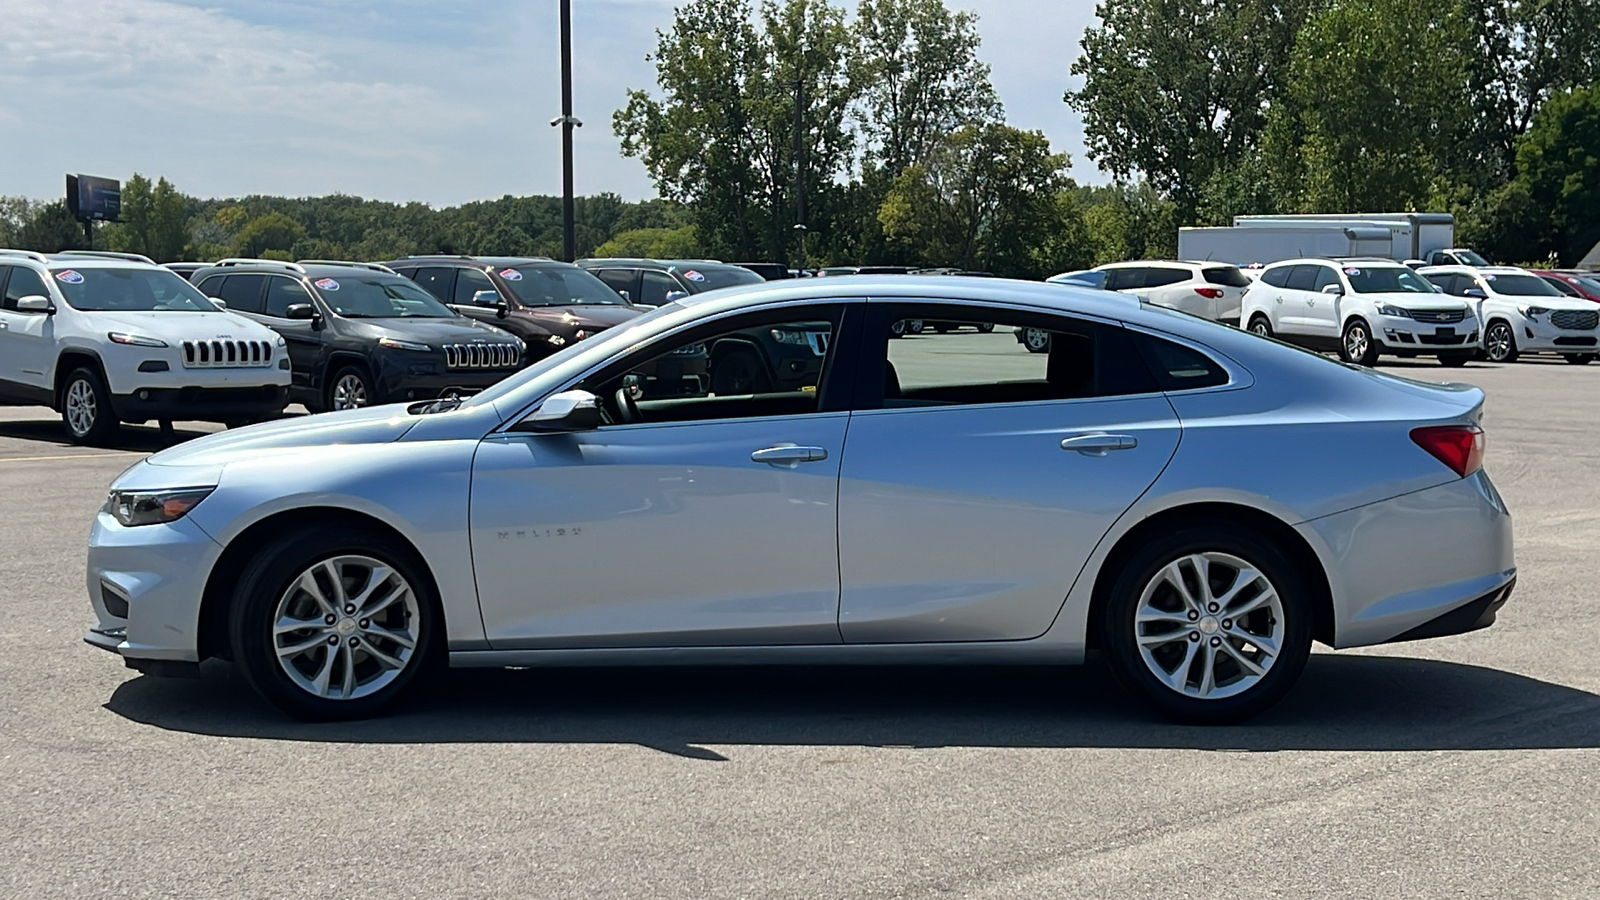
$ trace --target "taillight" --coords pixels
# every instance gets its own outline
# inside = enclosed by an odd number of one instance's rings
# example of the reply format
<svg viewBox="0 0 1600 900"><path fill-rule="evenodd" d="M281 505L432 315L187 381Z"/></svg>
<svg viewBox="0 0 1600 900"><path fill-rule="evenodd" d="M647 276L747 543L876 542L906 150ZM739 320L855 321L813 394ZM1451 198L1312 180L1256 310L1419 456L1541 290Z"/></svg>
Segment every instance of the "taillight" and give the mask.
<svg viewBox="0 0 1600 900"><path fill-rule="evenodd" d="M1212 287L1198 287L1194 289L1197 294L1210 299L1220 299L1224 294L1223 289Z"/></svg>
<svg viewBox="0 0 1600 900"><path fill-rule="evenodd" d="M1485 437L1483 430L1475 424L1420 427L1412 430L1410 434L1413 441L1462 477L1466 477L1481 468L1484 453Z"/></svg>

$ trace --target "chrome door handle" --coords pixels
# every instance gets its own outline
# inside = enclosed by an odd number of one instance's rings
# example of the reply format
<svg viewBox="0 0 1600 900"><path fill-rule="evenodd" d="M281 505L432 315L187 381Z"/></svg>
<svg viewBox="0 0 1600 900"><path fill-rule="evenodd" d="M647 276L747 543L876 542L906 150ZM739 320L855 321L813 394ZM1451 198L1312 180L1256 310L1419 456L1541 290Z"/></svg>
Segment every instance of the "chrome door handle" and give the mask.
<svg viewBox="0 0 1600 900"><path fill-rule="evenodd" d="M787 465L792 466L802 462L823 461L829 456L825 448L791 445L779 445L754 451L750 456L753 462L777 465Z"/></svg>
<svg viewBox="0 0 1600 900"><path fill-rule="evenodd" d="M1103 456L1111 451L1132 449L1137 447L1137 439L1130 435L1099 433L1074 436L1063 440L1060 447L1064 450L1074 451L1091 456Z"/></svg>

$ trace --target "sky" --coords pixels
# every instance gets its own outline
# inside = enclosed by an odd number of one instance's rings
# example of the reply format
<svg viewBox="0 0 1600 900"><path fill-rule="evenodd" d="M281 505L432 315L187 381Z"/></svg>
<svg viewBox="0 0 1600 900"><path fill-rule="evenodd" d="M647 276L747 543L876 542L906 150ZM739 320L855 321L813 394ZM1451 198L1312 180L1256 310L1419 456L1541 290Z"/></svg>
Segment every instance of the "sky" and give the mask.
<svg viewBox="0 0 1600 900"><path fill-rule="evenodd" d="M548 123L559 114L558 3L550 0L6 0L0 42L0 195L61 197L67 172L126 179L133 172L166 177L186 193L204 198L261 194L312 196L336 192L443 206L507 195L560 194L560 133ZM642 163L622 156L610 120L633 87L654 91L655 31L672 25L674 0L573 0L575 113L586 125L576 132L576 192L614 192L631 201L656 196ZM1062 101L1083 28L1093 20L1093 0L949 0L949 6L977 11L984 58L1012 125L1044 131L1055 149L1069 152L1079 181L1103 181L1083 152L1079 121Z"/></svg>

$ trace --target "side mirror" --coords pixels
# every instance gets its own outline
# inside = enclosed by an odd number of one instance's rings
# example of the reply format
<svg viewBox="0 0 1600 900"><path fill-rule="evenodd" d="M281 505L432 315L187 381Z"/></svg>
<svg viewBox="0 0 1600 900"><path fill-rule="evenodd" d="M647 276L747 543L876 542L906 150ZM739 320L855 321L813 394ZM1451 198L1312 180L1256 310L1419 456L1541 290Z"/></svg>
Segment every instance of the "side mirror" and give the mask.
<svg viewBox="0 0 1600 900"><path fill-rule="evenodd" d="M1486 293L1481 288L1475 287L1471 287L1464 290L1463 295L1465 297L1477 299L1482 299L1486 297Z"/></svg>
<svg viewBox="0 0 1600 900"><path fill-rule="evenodd" d="M496 290L481 290L474 293L472 301L474 306L496 309L498 318L504 319L508 316L509 310L507 304Z"/></svg>
<svg viewBox="0 0 1600 900"><path fill-rule="evenodd" d="M304 303L290 304L285 311L285 318L293 320L310 321L314 321L317 317L316 311L312 304Z"/></svg>
<svg viewBox="0 0 1600 900"><path fill-rule="evenodd" d="M689 296L687 292L679 291L673 291L666 294L665 301L669 303L685 298Z"/></svg>
<svg viewBox="0 0 1600 900"><path fill-rule="evenodd" d="M625 302L630 304L632 303L631 292L627 290L618 290L617 292Z"/></svg>
<svg viewBox="0 0 1600 900"><path fill-rule="evenodd" d="M42 295L30 295L19 298L16 302L16 309L20 312L33 312L44 313L48 315L55 313L55 308L49 297Z"/></svg>
<svg viewBox="0 0 1600 900"><path fill-rule="evenodd" d="M1342 285L1336 284L1329 284L1322 288L1321 293L1328 295L1341 296L1345 293Z"/></svg>
<svg viewBox="0 0 1600 900"><path fill-rule="evenodd" d="M598 398L590 392L579 390L571 390L548 396L534 412L511 427L511 431L529 433L567 433L593 430L601 424L601 411Z"/></svg>
<svg viewBox="0 0 1600 900"><path fill-rule="evenodd" d="M219 310L226 310L227 306L226 302L220 298L214 297L209 297L208 300Z"/></svg>

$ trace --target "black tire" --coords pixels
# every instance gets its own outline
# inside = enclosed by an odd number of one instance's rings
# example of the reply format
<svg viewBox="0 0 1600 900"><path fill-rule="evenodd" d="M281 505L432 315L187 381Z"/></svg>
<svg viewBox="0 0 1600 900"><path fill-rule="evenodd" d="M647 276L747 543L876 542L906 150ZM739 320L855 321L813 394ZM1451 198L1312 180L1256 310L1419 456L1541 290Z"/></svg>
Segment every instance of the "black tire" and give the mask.
<svg viewBox="0 0 1600 900"><path fill-rule="evenodd" d="M718 396L756 394L770 391L771 381L761 360L754 352L744 349L734 349L719 357L713 363L711 373L711 392Z"/></svg>
<svg viewBox="0 0 1600 900"><path fill-rule="evenodd" d="M1347 323L1342 334L1339 349L1340 358L1349 363L1370 367L1376 364L1380 355L1379 345L1372 333L1371 328L1363 319L1354 318Z"/></svg>
<svg viewBox="0 0 1600 900"><path fill-rule="evenodd" d="M1313 600L1299 571L1273 542L1249 528L1222 520L1198 521L1167 531L1144 543L1124 562L1113 583L1102 622L1102 642L1116 677L1162 714L1178 722L1193 724L1228 724L1251 718L1276 704L1297 682L1309 658L1313 627ZM1192 664L1184 674L1185 693L1160 680L1141 655L1136 617L1144 590L1168 565L1197 553L1225 554L1242 560L1264 576L1277 593L1283 617L1280 652L1254 684L1231 696L1203 699L1186 691L1194 668ZM1176 648L1193 643L1202 650L1230 636L1247 646L1243 622L1229 622L1224 608L1200 620L1193 630L1197 634L1209 626L1213 636L1196 641L1176 641ZM1255 626L1277 623L1274 611L1263 609L1249 614ZM1248 603L1259 592L1239 594L1232 605ZM1212 577L1226 576L1228 569L1213 563ZM1232 661L1225 663L1242 676L1245 670ZM1153 648L1154 654L1174 644ZM1176 629L1187 634L1187 623ZM1220 660L1226 655L1212 649ZM1228 622L1226 632L1218 622Z"/></svg>
<svg viewBox="0 0 1600 900"><path fill-rule="evenodd" d="M1455 351L1457 352L1439 353L1438 360L1441 365L1447 367L1462 367L1472 360L1475 354L1471 351Z"/></svg>
<svg viewBox="0 0 1600 900"><path fill-rule="evenodd" d="M423 672L438 663L441 655L442 615L432 580L411 548L385 535L345 526L325 525L295 530L265 545L243 570L233 593L229 623L229 640L234 659L249 684L278 709L294 717L316 722L364 718L379 714L399 700ZM403 656L404 664L391 679L372 692L346 699L318 696L295 682L279 662L274 626L278 618L280 601L302 574L320 562L348 556L369 557L392 569L411 587L417 621L415 647ZM362 625L343 632L344 617L326 630L336 642L367 634ZM285 640L310 639L318 645L308 652L339 653L323 646L309 627L306 634L289 633ZM413 614L402 604L391 605L385 613L409 624ZM383 670L370 655L354 665L358 669ZM398 643L382 648L401 656ZM343 671L335 660L333 671Z"/></svg>
<svg viewBox="0 0 1600 900"><path fill-rule="evenodd" d="M1269 319L1263 315L1258 314L1250 320L1248 331L1263 337L1273 337L1274 333Z"/></svg>
<svg viewBox="0 0 1600 900"><path fill-rule="evenodd" d="M1051 333L1045 329L1029 327L1024 327L1021 332L1022 343L1029 352L1038 353L1048 353L1051 345Z"/></svg>
<svg viewBox="0 0 1600 900"><path fill-rule="evenodd" d="M351 364L338 369L327 385L324 400L324 408L333 411L366 407L377 402L371 376L364 366Z"/></svg>
<svg viewBox="0 0 1600 900"><path fill-rule="evenodd" d="M99 372L86 366L73 370L63 382L58 400L64 428L71 442L82 445L105 446L112 444L120 429L120 424L113 409L109 391Z"/></svg>
<svg viewBox="0 0 1600 900"><path fill-rule="evenodd" d="M1575 365L1586 365L1595 360L1596 354L1563 354L1563 357L1567 363Z"/></svg>
<svg viewBox="0 0 1600 900"><path fill-rule="evenodd" d="M1484 350L1487 360L1494 363L1514 363L1519 356L1514 329L1506 322L1497 320L1489 324L1484 333Z"/></svg>
<svg viewBox="0 0 1600 900"><path fill-rule="evenodd" d="M984 334L992 333L995 329L995 323L980 323L975 326L978 332Z"/></svg>

